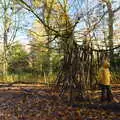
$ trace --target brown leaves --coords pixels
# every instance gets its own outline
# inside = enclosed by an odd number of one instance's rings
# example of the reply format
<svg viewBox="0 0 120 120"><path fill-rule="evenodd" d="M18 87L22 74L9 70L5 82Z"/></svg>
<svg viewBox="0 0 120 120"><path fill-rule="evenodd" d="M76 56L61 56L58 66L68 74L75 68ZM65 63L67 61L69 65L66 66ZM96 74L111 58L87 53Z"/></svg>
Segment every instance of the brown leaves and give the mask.
<svg viewBox="0 0 120 120"><path fill-rule="evenodd" d="M32 89L28 91L30 93L25 93L23 89L21 91L16 93L15 90L10 90L2 92L0 92L0 96L2 96L2 99L0 99L0 120L87 120L85 119L92 120L100 120L114 119L112 120L119 118L118 114L114 114L113 112L109 112L101 109L92 109L68 106L59 98L57 93L56 92L54 93L47 89L33 90ZM4 92L4 96L3 94Z"/></svg>

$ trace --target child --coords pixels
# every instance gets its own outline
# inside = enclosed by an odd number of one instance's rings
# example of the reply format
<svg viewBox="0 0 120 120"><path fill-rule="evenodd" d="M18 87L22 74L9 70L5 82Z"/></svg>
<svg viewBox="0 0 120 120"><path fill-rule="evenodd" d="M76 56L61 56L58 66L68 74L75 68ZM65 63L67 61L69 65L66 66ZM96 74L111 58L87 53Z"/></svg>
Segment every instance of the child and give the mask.
<svg viewBox="0 0 120 120"><path fill-rule="evenodd" d="M100 81L99 80L100 85L99 83L101 91L101 100L102 102L106 100L109 102L112 100L111 86L110 85L111 75L109 70L110 64L107 58L108 57L106 57L103 62L103 64L99 71L99 72L98 76Z"/></svg>

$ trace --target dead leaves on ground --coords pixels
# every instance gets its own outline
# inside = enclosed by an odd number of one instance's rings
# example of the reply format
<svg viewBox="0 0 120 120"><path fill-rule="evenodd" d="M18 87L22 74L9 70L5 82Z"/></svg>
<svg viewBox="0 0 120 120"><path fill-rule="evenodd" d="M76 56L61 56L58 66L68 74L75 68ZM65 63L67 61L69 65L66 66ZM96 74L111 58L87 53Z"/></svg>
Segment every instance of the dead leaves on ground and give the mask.
<svg viewBox="0 0 120 120"><path fill-rule="evenodd" d="M103 110L89 109L82 108L76 107L72 107L67 105L63 102L62 102L57 93L54 93L49 90L45 90L41 89L42 90L33 91L35 90L28 90L27 92L24 90L22 90L13 95L10 99L6 99L6 96L4 100L3 101L4 95L2 98L2 102L0 99L0 120L119 120L120 117L119 114L116 114L112 112L108 112ZM10 92L7 93L10 94Z"/></svg>

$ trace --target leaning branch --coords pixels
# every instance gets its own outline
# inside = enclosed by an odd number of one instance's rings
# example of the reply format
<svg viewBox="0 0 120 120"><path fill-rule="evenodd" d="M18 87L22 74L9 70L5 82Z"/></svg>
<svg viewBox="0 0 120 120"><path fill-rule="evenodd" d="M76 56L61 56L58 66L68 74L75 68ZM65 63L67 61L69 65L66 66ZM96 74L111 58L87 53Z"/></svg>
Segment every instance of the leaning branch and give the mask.
<svg viewBox="0 0 120 120"><path fill-rule="evenodd" d="M30 6L25 2L22 0L17 1L20 2L27 7L26 9L35 15L36 18L46 27L50 30L54 32L58 35L61 36L58 31L55 30L46 24L45 23L34 11L31 7L32 6Z"/></svg>

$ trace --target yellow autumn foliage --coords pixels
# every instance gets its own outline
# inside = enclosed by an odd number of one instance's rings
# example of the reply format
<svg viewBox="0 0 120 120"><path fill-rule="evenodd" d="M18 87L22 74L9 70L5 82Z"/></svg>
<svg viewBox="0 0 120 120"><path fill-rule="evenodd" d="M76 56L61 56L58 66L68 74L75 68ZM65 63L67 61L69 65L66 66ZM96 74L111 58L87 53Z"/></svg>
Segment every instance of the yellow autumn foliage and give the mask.
<svg viewBox="0 0 120 120"><path fill-rule="evenodd" d="M40 50L41 49L43 51L48 51L48 49L42 46L45 46L43 45L47 43L47 36L44 28L42 24L41 24L36 20L35 20L32 27L29 31L30 36L32 37L36 44L42 45L41 46Z"/></svg>
<svg viewBox="0 0 120 120"><path fill-rule="evenodd" d="M42 0L33 0L32 2L35 7L40 7L41 1Z"/></svg>

